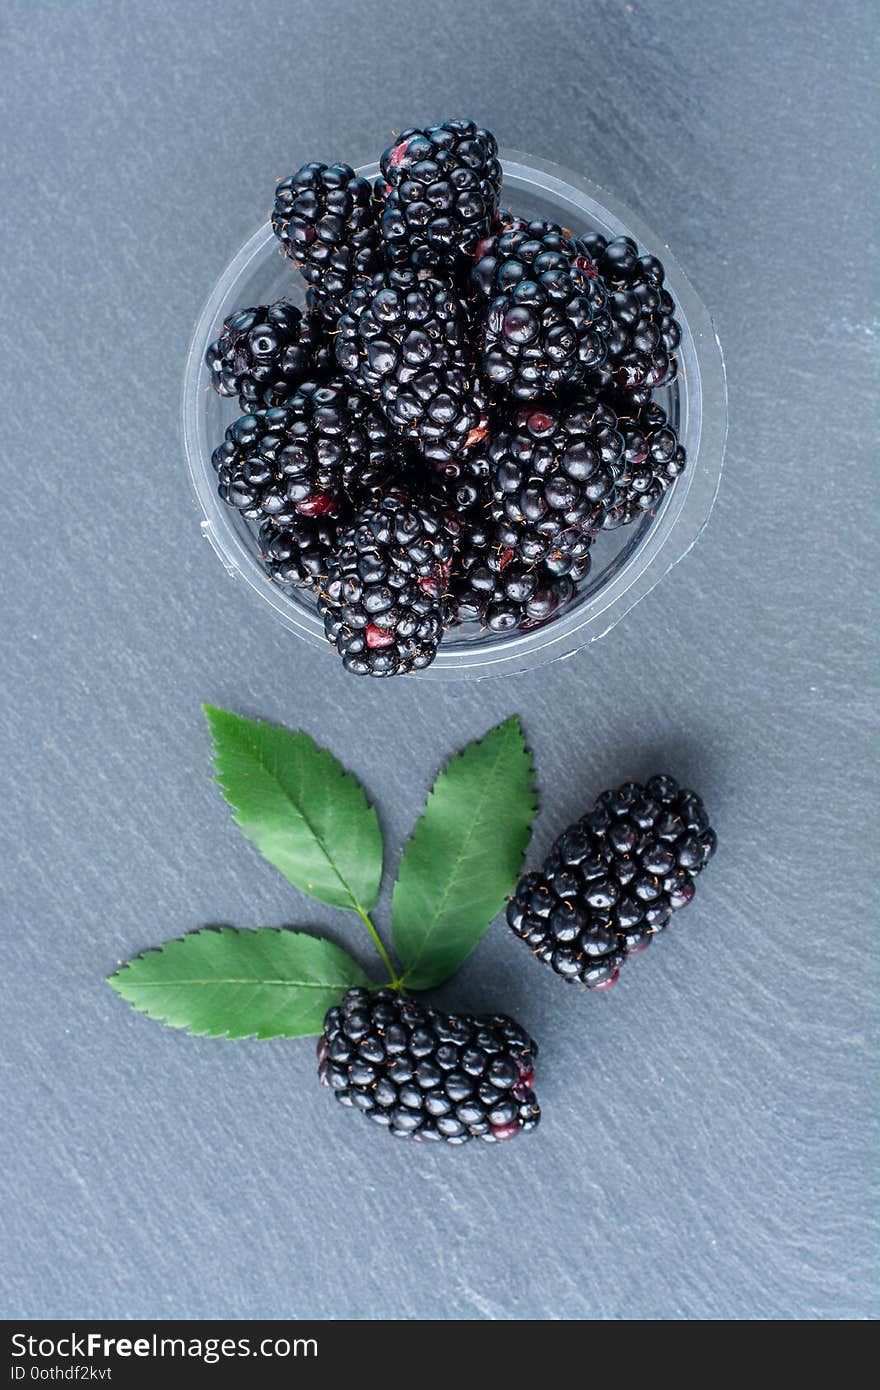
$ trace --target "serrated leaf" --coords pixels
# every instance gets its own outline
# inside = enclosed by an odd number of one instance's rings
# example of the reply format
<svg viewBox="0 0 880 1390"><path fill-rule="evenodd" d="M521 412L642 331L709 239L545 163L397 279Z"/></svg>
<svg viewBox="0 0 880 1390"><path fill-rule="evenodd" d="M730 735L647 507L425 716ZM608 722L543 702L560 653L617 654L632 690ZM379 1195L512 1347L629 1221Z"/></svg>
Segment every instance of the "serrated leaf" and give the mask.
<svg viewBox="0 0 880 1390"><path fill-rule="evenodd" d="M393 936L407 988L418 990L437 986L457 970L501 910L521 870L536 810L532 760L518 719L513 716L453 758L435 782L424 811L403 854L393 897Z"/></svg>
<svg viewBox="0 0 880 1390"><path fill-rule="evenodd" d="M349 987L371 983L359 965L334 943L299 932L273 929L241 930L226 927L218 929L203 929L167 943L132 960L107 981L120 996L149 1017L199 1036L238 1038L298 1037L321 1033L325 1014Z"/></svg>
<svg viewBox="0 0 880 1390"><path fill-rule="evenodd" d="M369 909L377 899L382 874L383 843L377 815L356 778L345 770L329 750L321 748L306 733L290 731L263 721L254 721L221 709L204 706L213 737L216 778L240 828L266 858L298 888L325 903L350 910Z"/></svg>

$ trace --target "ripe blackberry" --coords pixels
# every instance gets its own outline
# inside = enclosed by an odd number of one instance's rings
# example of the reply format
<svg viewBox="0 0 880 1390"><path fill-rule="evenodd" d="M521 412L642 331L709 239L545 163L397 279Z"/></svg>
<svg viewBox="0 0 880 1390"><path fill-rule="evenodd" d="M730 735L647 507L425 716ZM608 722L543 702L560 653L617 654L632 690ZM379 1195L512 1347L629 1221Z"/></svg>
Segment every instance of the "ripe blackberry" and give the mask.
<svg viewBox="0 0 880 1390"><path fill-rule="evenodd" d="M463 538L454 561L450 589L455 614L459 621L475 621L492 631L528 630L543 624L573 596L575 584L585 576L590 568L592 535L579 526L555 527L550 531L509 521L498 503L492 498L491 476L478 471L474 459L474 470L459 477L454 505L462 506ZM485 458L483 468L489 469L489 459Z"/></svg>
<svg viewBox="0 0 880 1390"><path fill-rule="evenodd" d="M528 221L508 213L499 215L492 233L481 241L475 249L470 276L470 285L480 297L487 301L512 290L523 280L540 281L542 275L553 270L569 270L581 292L590 293L592 287L601 290L596 284L598 274L592 260L582 256L578 244L568 231L557 224L547 221Z"/></svg>
<svg viewBox="0 0 880 1390"><path fill-rule="evenodd" d="M583 524L573 524L562 527L554 524L553 529L510 522L495 506L496 525L494 543L500 557L499 564L502 570L513 561L529 569L540 564L547 573L557 578L568 576L577 582L585 576L590 566L590 550L595 533Z"/></svg>
<svg viewBox="0 0 880 1390"><path fill-rule="evenodd" d="M378 399L395 429L414 439L435 463L448 461L486 435L488 407L470 357L467 307L445 281L409 266L395 269L360 283L353 291L338 322L337 361L358 385Z"/></svg>
<svg viewBox="0 0 880 1390"><path fill-rule="evenodd" d="M428 667L435 657L448 613L446 591L453 550L440 516L395 494L361 509L352 527L342 535L319 599L319 608L324 616L326 636L342 658L344 667L352 673L379 676L401 674Z"/></svg>
<svg viewBox="0 0 880 1390"><path fill-rule="evenodd" d="M560 389L581 384L589 371L599 367L605 358L605 293L591 262L580 256L574 240L556 224L509 219L498 234L483 240L477 248L470 279L478 294L489 301L478 315L478 337L482 370L487 382L515 399L530 401Z"/></svg>
<svg viewBox="0 0 880 1390"><path fill-rule="evenodd" d="M269 576L275 583L283 586L315 588L325 579L339 540L339 523L337 518L324 516L306 517L296 515L280 527L271 522L264 522L260 529L260 557Z"/></svg>
<svg viewBox="0 0 880 1390"><path fill-rule="evenodd" d="M666 776L655 776L644 786L632 782L600 795L591 811L557 838L540 872L524 874L508 907L507 918L512 930L529 944L536 956L565 978L595 989L612 987L626 958L643 951L667 924L673 912L691 901L695 890L694 880L713 854L717 843L701 799Z"/></svg>
<svg viewBox="0 0 880 1390"><path fill-rule="evenodd" d="M541 1112L533 1088L537 1045L515 1021L504 1015L479 1016L446 1014L412 998L402 998L387 987L374 992L354 987L327 1013L317 1050L319 1078L343 1105L360 1110L398 1138L463 1144L476 1137L495 1144L537 1127Z"/></svg>
<svg viewBox="0 0 880 1390"><path fill-rule="evenodd" d="M241 409L246 412L273 407L284 402L304 380L329 366L328 341L320 317L312 312L304 314L298 307L284 300L271 304L238 311L225 320L219 338L208 347L206 358L215 391L223 397L238 397Z"/></svg>
<svg viewBox="0 0 880 1390"><path fill-rule="evenodd" d="M284 528L297 516L313 517L343 514L348 503L356 503L384 481L394 465L395 455L388 424L369 398L342 379L305 382L283 406L243 416L227 428L224 442L212 454L222 499L252 520L270 520Z"/></svg>
<svg viewBox="0 0 880 1390"><path fill-rule="evenodd" d="M630 523L645 513L654 510L686 466L686 454L663 409L658 404L650 404L630 419L621 419L618 423L624 439L623 469L618 479L614 504L604 518L603 527L610 530Z"/></svg>
<svg viewBox="0 0 880 1390"><path fill-rule="evenodd" d="M382 234L395 263L409 262L419 266L463 267L481 238L488 234L498 205L502 176L495 137L469 120L452 120L422 130L413 128L404 131L382 155L380 165L385 182L385 199L381 222Z"/></svg>
<svg viewBox="0 0 880 1390"><path fill-rule="evenodd" d="M277 185L271 221L274 233L312 290L312 302L328 319L335 320L357 276L374 274L383 262L382 240L378 224L378 207L370 181L356 174L349 165L314 162L303 166Z"/></svg>
<svg viewBox="0 0 880 1390"><path fill-rule="evenodd" d="M614 413L591 394L569 400L519 408L508 423L496 430L488 446L493 491L506 521L527 529L552 543L560 533L573 526L583 531L598 531L615 497L615 486L622 462L624 444Z"/></svg>
<svg viewBox="0 0 880 1390"><path fill-rule="evenodd" d="M454 565L450 591L455 616L458 622L478 622L480 626L497 633L534 629L552 617L574 595L574 580L571 574L556 574L543 562L524 563L500 540L497 525L490 523L483 531L474 526ZM579 563L584 574L590 563L588 555Z"/></svg>
<svg viewBox="0 0 880 1390"><path fill-rule="evenodd" d="M610 324L606 334L607 355L595 378L600 386L625 391L650 390L672 381L676 372L675 354L680 342L680 328L675 317L675 302L664 286L664 267L655 256L639 255L636 243L628 237L619 237L609 242L600 233L579 238L577 245L581 257L594 265L608 291L606 309Z"/></svg>

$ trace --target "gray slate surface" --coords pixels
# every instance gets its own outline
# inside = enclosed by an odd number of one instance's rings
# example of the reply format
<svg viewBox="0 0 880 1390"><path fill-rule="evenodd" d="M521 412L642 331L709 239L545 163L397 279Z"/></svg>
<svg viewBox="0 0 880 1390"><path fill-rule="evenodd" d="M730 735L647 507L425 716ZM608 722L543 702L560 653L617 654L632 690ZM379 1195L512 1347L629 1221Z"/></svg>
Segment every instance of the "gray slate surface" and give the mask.
<svg viewBox="0 0 880 1390"><path fill-rule="evenodd" d="M860 497L873 455L871 148L875 18L871 4L663 2L435 5L107 2L6 1L1 12L4 440L2 685L3 1085L0 1312L11 1317L263 1316L496 1318L847 1318L877 1314L870 1101L876 784L870 780L870 526ZM726 474L714 516L696 551L604 640L569 663L494 683L364 685L285 635L200 543L177 438L178 392L189 331L211 282L266 209L274 178L310 156L369 158L393 127L461 111L474 112L509 145L558 159L617 192L668 238L716 316L729 368L731 427ZM343 933L341 918L297 896L240 837L210 781L203 699L305 728L344 758L378 800L389 847L401 843L436 769L451 751L514 710L523 716L539 767L543 803L531 857L606 784L666 766L704 792L722 843L693 908L607 999L585 998L541 970L497 924L446 998L516 1013L541 1040L542 1130L504 1150L422 1151L394 1143L339 1108L316 1086L310 1043L225 1044L189 1039L135 1015L101 981L120 959L201 923L308 924Z"/></svg>

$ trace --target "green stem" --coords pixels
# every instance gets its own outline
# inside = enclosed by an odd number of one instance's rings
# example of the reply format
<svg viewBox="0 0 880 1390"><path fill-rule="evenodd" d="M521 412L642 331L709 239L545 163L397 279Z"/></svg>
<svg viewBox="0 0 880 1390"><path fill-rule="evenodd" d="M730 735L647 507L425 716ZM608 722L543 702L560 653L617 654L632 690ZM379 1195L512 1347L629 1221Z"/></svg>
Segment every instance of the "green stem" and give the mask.
<svg viewBox="0 0 880 1390"><path fill-rule="evenodd" d="M368 931L389 975L389 986L400 993L404 993L402 979L397 976L387 951L370 917L360 904L356 902L355 909Z"/></svg>

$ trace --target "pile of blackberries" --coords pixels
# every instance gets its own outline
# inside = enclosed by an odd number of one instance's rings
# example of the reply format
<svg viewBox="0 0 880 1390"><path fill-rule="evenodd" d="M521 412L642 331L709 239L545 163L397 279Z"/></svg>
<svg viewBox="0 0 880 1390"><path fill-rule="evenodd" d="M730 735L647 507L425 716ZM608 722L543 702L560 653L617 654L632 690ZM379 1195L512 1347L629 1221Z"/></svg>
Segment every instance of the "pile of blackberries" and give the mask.
<svg viewBox="0 0 880 1390"><path fill-rule="evenodd" d="M536 627L560 611L588 570L594 536L654 510L685 464L684 450L652 391L674 379L680 333L661 263L626 237L579 236L550 222L528 222L501 208L502 176L495 138L469 120L451 120L423 130L408 129L382 154L380 177L372 184L345 164L308 163L277 186L271 226L307 285L304 308L287 301L243 309L230 316L206 355L215 389L248 412L230 426L213 456L221 497L254 523L262 561L273 582L312 590L324 617L326 634L349 671L388 676L429 666L448 627L467 621L497 633Z"/></svg>

